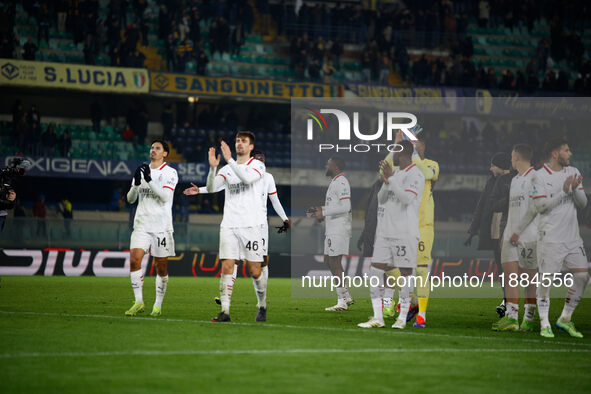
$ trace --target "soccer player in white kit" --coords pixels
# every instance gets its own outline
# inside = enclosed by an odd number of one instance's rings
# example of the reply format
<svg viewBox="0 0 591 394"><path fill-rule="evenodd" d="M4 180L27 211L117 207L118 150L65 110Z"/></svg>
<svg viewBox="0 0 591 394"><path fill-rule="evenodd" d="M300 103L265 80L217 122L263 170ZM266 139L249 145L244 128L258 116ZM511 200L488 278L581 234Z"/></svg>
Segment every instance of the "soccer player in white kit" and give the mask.
<svg viewBox="0 0 591 394"><path fill-rule="evenodd" d="M256 321L266 321L260 320L261 314L266 318L266 296L267 280L261 273L261 265L263 261L263 238L261 232L265 219L260 209L262 202L263 178L266 170L264 164L250 156L254 147L255 137L251 132L241 131L236 135L235 144L237 160L233 159L229 146L222 140L221 149L224 159L228 164L217 171L220 161L220 156L215 154L215 148L210 148L208 154L210 169L207 180L207 191L211 193L225 190L225 197L223 217L220 227L220 242L219 255L222 262L222 271L220 279L220 291L221 313L211 321L218 322L230 322L230 305L234 282L232 277L236 261L244 260L253 279L258 302ZM194 185L183 192L187 195L194 195L199 193L199 188Z"/></svg>
<svg viewBox="0 0 591 394"><path fill-rule="evenodd" d="M538 223L537 214L532 198L532 180L535 175L535 171L531 163L533 156L533 148L526 144L518 144L513 147L511 158L512 166L518 173L512 180L510 188L508 217L502 240L501 259L505 281L505 292L507 303L505 316L493 324L492 329L496 331L531 331L536 308L536 287L533 281L537 268L536 248ZM529 283L525 290L524 318L520 328L518 323L520 290L520 272L526 274L529 279ZM511 279L516 277L516 281Z"/></svg>
<svg viewBox="0 0 591 394"><path fill-rule="evenodd" d="M150 165L144 164L136 170L131 188L127 194L127 201L132 204L138 201L130 244L130 277L135 299L131 308L124 313L128 316L133 316L144 311L144 305L142 292L143 284L143 273L141 267L141 262L145 254L150 252L154 258L157 272L156 283L156 298L151 315L155 317L161 315L162 302L168 285L167 258L175 255L175 250L173 234L172 207L174 192L178 179L177 171L163 162L169 153L169 148L167 143L161 140L156 140L151 144L150 157L151 161Z"/></svg>
<svg viewBox="0 0 591 394"><path fill-rule="evenodd" d="M324 262L328 265L332 275L342 280L344 272L342 266L342 256L349 254L349 245L352 227L351 196L350 184L344 175L345 163L341 157L331 157L326 164L326 176L332 177L325 199L325 205L321 207L311 207L308 211L307 216L319 219L325 218ZM336 289L338 299L337 304L331 307L325 308L326 311L343 311L348 309L354 302L347 289L342 282Z"/></svg>
<svg viewBox="0 0 591 394"><path fill-rule="evenodd" d="M572 155L567 142L564 138L558 137L547 141L544 148L548 161L541 169L537 170L534 178L532 197L539 215L539 234L537 250L540 280L537 291L537 302L541 325L541 336L550 338L554 337L549 321L550 292L551 284L555 274L559 274L565 268L572 272L572 286L569 287L562 313L556 323L556 327L565 331L571 336L580 338L584 336L574 327L571 317L582 296L589 278L588 271L588 264L582 239L580 236L576 208L584 208L588 202L584 191L580 172L574 167L570 166L570 159Z"/></svg>
<svg viewBox="0 0 591 394"><path fill-rule="evenodd" d="M273 207L278 215L283 221L283 226L277 228L279 233L287 232L291 225L289 220L285 213L278 196L276 186L273 175L266 171L263 177L264 185L262 192L262 212L265 218L265 222L262 227L263 258L264 260L261 267L261 275L263 275L268 284L268 245L269 235L267 217L267 199L271 200ZM255 321L266 321L266 295L264 295L263 302L258 304L259 312ZM265 164L265 157L263 153L259 151L253 151L251 156ZM238 265L236 261L232 276L234 284L237 275ZM198 188L200 194L208 193L206 187ZM221 304L220 298L216 297L214 302ZM256 290L256 282L255 284L255 292ZM253 284L255 279L253 277Z"/></svg>
<svg viewBox="0 0 591 394"><path fill-rule="evenodd" d="M420 236L419 227L419 209L421 198L425 184L425 178L422 172L412 160L412 156L414 148L411 142L406 140L399 143L402 147L401 151L394 153L394 165L400 167L395 172L390 164L384 161L380 163L384 183L378 194L378 221L370 274L370 293L374 315L366 322L357 324L363 328L377 328L385 326L382 309L382 302L384 287L384 272L396 267L400 269L400 313L391 328L404 329L414 287L414 282L411 276L417 265L417 249Z"/></svg>

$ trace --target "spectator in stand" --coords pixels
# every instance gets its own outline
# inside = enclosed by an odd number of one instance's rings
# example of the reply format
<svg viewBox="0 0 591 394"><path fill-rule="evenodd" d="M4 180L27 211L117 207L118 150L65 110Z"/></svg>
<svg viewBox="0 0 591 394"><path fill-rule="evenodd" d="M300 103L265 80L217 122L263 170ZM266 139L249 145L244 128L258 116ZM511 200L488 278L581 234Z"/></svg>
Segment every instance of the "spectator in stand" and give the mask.
<svg viewBox="0 0 591 394"><path fill-rule="evenodd" d="M131 58L131 62L130 67L138 68L142 68L144 67L145 55L137 49L133 52L133 56Z"/></svg>
<svg viewBox="0 0 591 394"><path fill-rule="evenodd" d="M380 71L379 78L379 83L383 85L389 85L390 61L386 52L382 54L379 67Z"/></svg>
<svg viewBox="0 0 591 394"><path fill-rule="evenodd" d="M208 65L209 60L205 52L200 46L197 50L197 67L196 71L197 75L206 75L207 63Z"/></svg>
<svg viewBox="0 0 591 394"><path fill-rule="evenodd" d="M314 60L310 65L308 69L308 73L312 81L319 81L320 79L320 67L319 62L318 60Z"/></svg>
<svg viewBox="0 0 591 394"><path fill-rule="evenodd" d="M15 57L15 49L18 45L18 43L12 34L9 33L3 36L0 45L0 58L11 59Z"/></svg>
<svg viewBox="0 0 591 394"><path fill-rule="evenodd" d="M169 71L177 71L177 60L176 49L178 41L173 34L168 34L165 44L165 49L167 65Z"/></svg>
<svg viewBox="0 0 591 394"><path fill-rule="evenodd" d="M36 236L47 236L45 217L46 219L46 215L45 196L41 193L34 205L33 212L33 216L37 219L37 223Z"/></svg>
<svg viewBox="0 0 591 394"><path fill-rule="evenodd" d="M178 66L176 71L184 73L186 68L186 63L191 60L192 55L193 51L193 48L189 42L185 39L179 45L176 50L177 52Z"/></svg>
<svg viewBox="0 0 591 394"><path fill-rule="evenodd" d="M132 142L132 140L135 144L135 134L128 122L122 132L122 139L125 141Z"/></svg>
<svg viewBox="0 0 591 394"><path fill-rule="evenodd" d="M236 55L240 55L241 46L244 44L245 40L245 33L244 28L242 23L238 23L232 32L231 42L232 46L232 53Z"/></svg>
<svg viewBox="0 0 591 394"><path fill-rule="evenodd" d="M55 11L57 14L57 28L59 32L64 32L66 28L67 13L68 7L68 0L56 0L55 3Z"/></svg>
<svg viewBox="0 0 591 394"><path fill-rule="evenodd" d="M332 58L332 62L337 70L340 70L341 66L341 57L343 53L343 46L339 39L340 38L338 38L333 41L331 46L330 49L330 54Z"/></svg>
<svg viewBox="0 0 591 394"><path fill-rule="evenodd" d="M200 24L201 18L197 7L193 7L192 11L190 14L189 26L190 28L190 38L193 42L194 46L201 41L201 31Z"/></svg>
<svg viewBox="0 0 591 394"><path fill-rule="evenodd" d="M41 45L41 38L44 38L47 45L49 42L49 27L51 18L49 10L47 4L43 3L40 10L40 13L37 19L38 28L37 31L37 45Z"/></svg>
<svg viewBox="0 0 591 394"><path fill-rule="evenodd" d="M171 23L172 19L169 13L168 9L166 5L162 4L160 8L158 20L158 39L164 39L171 34Z"/></svg>
<svg viewBox="0 0 591 394"><path fill-rule="evenodd" d="M41 138L43 150L43 156L48 157L53 157L55 153L55 146L57 142L57 136L54 127L50 124Z"/></svg>
<svg viewBox="0 0 591 394"><path fill-rule="evenodd" d="M71 202L65 197L59 202L59 210L62 215L64 219L64 223L65 233L67 237L71 236L71 225L73 218L73 210Z"/></svg>
<svg viewBox="0 0 591 394"><path fill-rule="evenodd" d="M479 27L484 28L488 26L488 24L490 17L490 5L488 1L486 0L480 0L479 4L478 5L479 12L478 17L478 21Z"/></svg>
<svg viewBox="0 0 591 394"><path fill-rule="evenodd" d="M61 137L60 136L59 145L60 153L61 157L70 157L70 151L72 143L70 136L69 130L70 129L66 128L63 133Z"/></svg>
<svg viewBox="0 0 591 394"><path fill-rule="evenodd" d="M333 83L334 81L334 77L333 77L336 72L336 70L333 65L331 60L327 59L324 64L322 68L323 82L326 83Z"/></svg>
<svg viewBox="0 0 591 394"><path fill-rule="evenodd" d="M23 47L22 59L26 60L35 60L38 47L34 44L30 38L28 40Z"/></svg>

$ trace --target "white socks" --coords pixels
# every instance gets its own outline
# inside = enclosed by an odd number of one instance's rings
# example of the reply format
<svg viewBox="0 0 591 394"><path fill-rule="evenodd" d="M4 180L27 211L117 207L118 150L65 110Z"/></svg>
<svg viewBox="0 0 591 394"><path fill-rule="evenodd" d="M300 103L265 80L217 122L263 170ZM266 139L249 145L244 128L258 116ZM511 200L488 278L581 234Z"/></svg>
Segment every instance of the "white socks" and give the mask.
<svg viewBox="0 0 591 394"><path fill-rule="evenodd" d="M550 287L540 286L537 290L537 301L538 311L540 319L540 324L542 328L550 327L550 322L549 324L548 316L550 304L550 300L549 296L550 292Z"/></svg>
<svg viewBox="0 0 591 394"><path fill-rule="evenodd" d="M162 306L162 302L166 292L168 281L168 275L164 276L164 277L157 275L156 278L156 298L155 303L154 305L159 307L160 309Z"/></svg>
<svg viewBox="0 0 591 394"><path fill-rule="evenodd" d="M138 302L143 303L143 296L142 292L143 286L143 274L141 269L136 271L130 272L130 275L131 283L135 298L135 301Z"/></svg>
<svg viewBox="0 0 591 394"><path fill-rule="evenodd" d="M400 291L400 313L397 319L406 322L406 320L411 301L411 299L414 288L413 284L411 280L407 280L405 284Z"/></svg>
<svg viewBox="0 0 591 394"><path fill-rule="evenodd" d="M530 322L532 322L534 319L536 307L536 304L525 304L525 309L524 320Z"/></svg>
<svg viewBox="0 0 591 394"><path fill-rule="evenodd" d="M377 268L371 266L369 271L370 281L370 295L374 314L374 318L380 321L383 321L382 302L384 294L384 271ZM376 284L374 283L378 283L378 287L371 286L371 284ZM375 277L377 279L372 279Z"/></svg>
<svg viewBox="0 0 591 394"><path fill-rule="evenodd" d="M519 304L509 302L506 304L507 308L507 316L511 319L518 320L519 314Z"/></svg>
<svg viewBox="0 0 591 394"><path fill-rule="evenodd" d="M393 298L395 290L396 289L385 286L384 289L383 306L384 308L388 308L392 307Z"/></svg>
<svg viewBox="0 0 591 394"><path fill-rule="evenodd" d="M234 279L232 275L221 274L220 279L220 299L222 308L222 312L229 314L231 297L233 290Z"/></svg>
<svg viewBox="0 0 591 394"><path fill-rule="evenodd" d="M266 274L262 271L268 267L261 267L261 273L258 278L252 278L253 283L256 296L258 301L257 304L257 308L266 308L266 293L267 287L268 269Z"/></svg>
<svg viewBox="0 0 591 394"><path fill-rule="evenodd" d="M573 274L573 284L568 290L566 297L565 302L562 313L560 317L561 321L566 323L571 321L572 314L579 302L585 289L588 279L588 274L585 272L577 272Z"/></svg>

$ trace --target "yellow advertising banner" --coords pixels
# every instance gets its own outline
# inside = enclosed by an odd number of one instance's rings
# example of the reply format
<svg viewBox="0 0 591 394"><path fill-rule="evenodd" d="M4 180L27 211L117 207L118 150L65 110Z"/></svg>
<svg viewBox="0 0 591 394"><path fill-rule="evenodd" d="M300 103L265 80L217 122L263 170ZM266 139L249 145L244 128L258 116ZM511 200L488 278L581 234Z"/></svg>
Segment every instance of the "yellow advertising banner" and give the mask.
<svg viewBox="0 0 591 394"><path fill-rule="evenodd" d="M0 86L22 86L72 89L101 92L126 93L149 93L148 73L147 69L95 66L76 64L26 61L11 59L0 59Z"/></svg>
<svg viewBox="0 0 591 394"><path fill-rule="evenodd" d="M226 77L213 77L157 72L150 72L151 88L152 93L156 92L179 94L190 96L220 96L241 97L263 99L288 100L294 97L304 97L319 98L336 96L336 86L326 84L298 82L289 82L270 80L247 79Z"/></svg>

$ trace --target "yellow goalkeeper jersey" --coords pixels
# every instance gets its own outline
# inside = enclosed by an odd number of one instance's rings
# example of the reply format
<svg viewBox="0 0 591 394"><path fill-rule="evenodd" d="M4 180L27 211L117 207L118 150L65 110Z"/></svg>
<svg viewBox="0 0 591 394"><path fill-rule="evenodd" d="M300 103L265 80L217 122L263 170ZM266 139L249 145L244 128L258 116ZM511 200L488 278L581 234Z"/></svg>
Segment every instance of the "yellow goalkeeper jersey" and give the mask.
<svg viewBox="0 0 591 394"><path fill-rule="evenodd" d="M439 166L437 162L426 158L422 160L419 156L415 156L412 161L417 164L417 166L423 173L425 177L425 185L421 199L419 210L419 227L430 226L434 226L434 203L432 191L432 183L438 180L439 172ZM385 160L386 161L393 165L393 158L391 154L388 154Z"/></svg>

